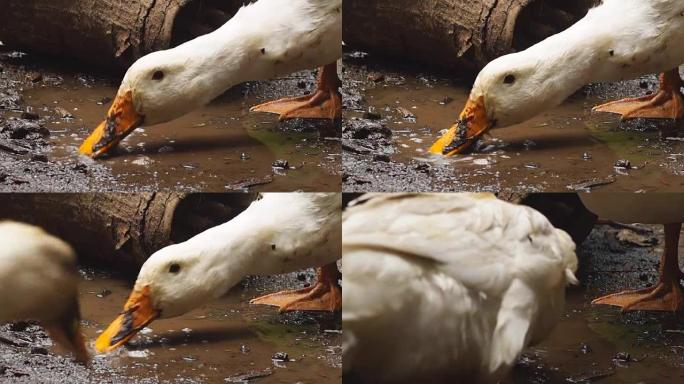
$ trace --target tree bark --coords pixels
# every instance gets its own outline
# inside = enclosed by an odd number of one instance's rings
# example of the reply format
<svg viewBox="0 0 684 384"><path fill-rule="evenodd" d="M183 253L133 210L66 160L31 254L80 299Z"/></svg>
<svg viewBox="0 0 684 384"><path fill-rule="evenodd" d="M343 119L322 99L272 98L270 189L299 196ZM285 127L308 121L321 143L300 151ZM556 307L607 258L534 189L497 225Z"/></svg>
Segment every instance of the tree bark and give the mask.
<svg viewBox="0 0 684 384"><path fill-rule="evenodd" d="M344 19L343 40L348 47L404 60L424 62L449 69L460 68L471 70L479 69L494 58L529 46L570 26L585 14L595 0L393 0L345 0L343 4Z"/></svg>
<svg viewBox="0 0 684 384"><path fill-rule="evenodd" d="M154 252L170 244L184 241L206 229L226 222L246 208L254 200L255 195L237 193L221 194L140 193L136 194L107 193L86 193L82 194L0 194L0 218L25 222L39 226L68 242L76 249L82 262L101 264L124 270L135 270Z"/></svg>
<svg viewBox="0 0 684 384"><path fill-rule="evenodd" d="M85 62L109 68L126 68L133 62L147 53L168 48L175 44L212 30L229 19L247 0L3 0L0 9L0 41L11 47L37 53L76 58Z"/></svg>

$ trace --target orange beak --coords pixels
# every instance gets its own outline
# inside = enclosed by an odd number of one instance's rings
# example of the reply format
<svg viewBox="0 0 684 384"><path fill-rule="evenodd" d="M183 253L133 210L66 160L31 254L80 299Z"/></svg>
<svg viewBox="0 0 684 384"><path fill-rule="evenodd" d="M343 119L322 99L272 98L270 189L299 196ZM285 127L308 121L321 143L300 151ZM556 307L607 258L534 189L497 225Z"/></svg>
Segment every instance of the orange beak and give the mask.
<svg viewBox="0 0 684 384"><path fill-rule="evenodd" d="M124 138L143 123L144 117L136 112L133 102L132 91L129 90L122 95L117 95L108 113L106 120L101 123L82 144L79 149L80 153L96 158L108 152L113 148Z"/></svg>
<svg viewBox="0 0 684 384"><path fill-rule="evenodd" d="M160 312L154 308L150 299L150 290L149 286L145 286L141 291L133 291L125 305L123 311L96 340L95 348L99 352L109 352L119 347L124 344L155 319L159 317Z"/></svg>
<svg viewBox="0 0 684 384"><path fill-rule="evenodd" d="M476 140L490 129L494 124L488 120L484 103L484 99L481 95L477 100L468 99L465 107L460 116L459 122L453 126L439 139L434 143L430 149L430 153L443 155L449 157L461 153L470 147Z"/></svg>

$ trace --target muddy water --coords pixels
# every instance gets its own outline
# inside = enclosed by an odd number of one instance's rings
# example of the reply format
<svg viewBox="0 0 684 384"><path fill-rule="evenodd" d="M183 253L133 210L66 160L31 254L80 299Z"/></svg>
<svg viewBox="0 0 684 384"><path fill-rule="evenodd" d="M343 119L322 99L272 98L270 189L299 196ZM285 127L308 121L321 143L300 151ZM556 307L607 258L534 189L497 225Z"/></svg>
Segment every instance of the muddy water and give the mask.
<svg viewBox="0 0 684 384"><path fill-rule="evenodd" d="M598 226L579 249L581 286L568 289L566 311L558 326L544 342L528 350L521 359L515 371L514 383L587 383L591 382L620 384L635 383L684 383L684 316L680 314L639 312L621 314L618 308L590 305L591 300L609 293L628 289L645 287L655 283L658 258L663 246L662 228L654 226L653 236L661 240L658 246L644 248L611 242L617 231L605 226ZM684 254L684 239L680 244L680 254Z"/></svg>
<svg viewBox="0 0 684 384"><path fill-rule="evenodd" d="M209 105L172 122L156 126L140 128L122 142L118 150L113 156L97 161L110 167L118 182L117 189L134 190L153 190L173 188L177 190L224 191L253 187L257 190L286 190L331 191L339 189L339 141L320 139L316 123L294 122L278 125L276 116L250 113L249 107L272 98L285 96L283 88L296 94L306 93L307 89L301 89L291 84L307 84L310 74L300 79L293 77L274 81L266 85L254 84L236 87ZM49 158L58 161L78 156L77 147L106 115L111 99L116 93L116 87L102 82L84 83L70 76L60 85L46 85L25 91L24 100L38 115L50 117L47 124L54 148ZM273 169L275 160L287 160L290 170ZM73 115L74 119L64 119L56 107L64 109Z"/></svg>
<svg viewBox="0 0 684 384"><path fill-rule="evenodd" d="M416 163L424 163L439 171L442 176L432 176L432 189L566 191L570 189L599 189L609 191L644 191L681 190L684 184L684 142L680 138L664 141L654 123L641 121L621 125L615 115L591 114L591 107L612 98L644 93L656 86L654 78L614 85L598 86L588 88L572 97L562 105L523 124L491 131L492 138L486 141L483 151L447 160L428 155L426 151L442 130L451 126L456 121L468 95L468 87L465 83L408 72L390 72L375 64L375 71L367 72L365 68L351 65L347 72L351 79L346 83L360 93L363 101L347 114L349 118L369 122L367 110L373 118L392 130L393 153L390 157L391 163L405 164L415 167ZM663 136L684 136L670 121L659 126L671 129ZM614 168L618 160L629 160L632 169ZM363 78L370 73L370 79L382 76L380 81L373 81Z"/></svg>
<svg viewBox="0 0 684 384"><path fill-rule="evenodd" d="M243 374L272 372L264 377L248 382L265 383L339 383L341 375L341 340L339 320L330 315L289 317L278 315L276 310L268 307L250 306L248 300L260 294L254 288L236 287L224 298L179 317L155 321L125 347L110 354L94 356L97 375L106 380L114 376L165 382L242 382L237 379ZM88 279L81 283L80 300L85 326L84 331L91 343L121 309L130 291L129 282L101 275L86 274ZM271 357L278 352L286 352L291 361L283 363L274 362Z"/></svg>

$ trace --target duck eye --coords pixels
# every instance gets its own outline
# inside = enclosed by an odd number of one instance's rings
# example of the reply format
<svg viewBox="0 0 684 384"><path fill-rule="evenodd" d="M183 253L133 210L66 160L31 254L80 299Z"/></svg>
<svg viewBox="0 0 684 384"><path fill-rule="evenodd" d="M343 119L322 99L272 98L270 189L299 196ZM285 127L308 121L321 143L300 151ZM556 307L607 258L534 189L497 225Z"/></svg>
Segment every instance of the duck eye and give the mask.
<svg viewBox="0 0 684 384"><path fill-rule="evenodd" d="M175 263L173 264L171 264L169 268L169 272L175 274L179 272L181 268L179 264Z"/></svg>
<svg viewBox="0 0 684 384"><path fill-rule="evenodd" d="M510 74L506 76L505 75L504 82L506 84L511 84L515 83L516 79L516 78L514 75Z"/></svg>
<svg viewBox="0 0 684 384"><path fill-rule="evenodd" d="M160 70L156 71L155 71L152 78L154 80L162 80L164 77L164 72Z"/></svg>

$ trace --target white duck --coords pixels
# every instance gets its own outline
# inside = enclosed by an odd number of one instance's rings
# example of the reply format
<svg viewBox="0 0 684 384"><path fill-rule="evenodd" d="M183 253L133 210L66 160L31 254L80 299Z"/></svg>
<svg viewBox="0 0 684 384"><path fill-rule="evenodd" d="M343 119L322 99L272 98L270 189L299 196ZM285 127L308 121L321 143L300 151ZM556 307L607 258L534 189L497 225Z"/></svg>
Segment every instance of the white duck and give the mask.
<svg viewBox="0 0 684 384"><path fill-rule="evenodd" d="M344 370L355 374L368 383L461 382L493 382L508 371L525 347L544 338L557 322L564 308L565 284L577 282L574 276L577 264L574 243L566 233L553 227L545 217L533 209L504 202L489 194L386 194L363 197L369 202L348 209L343 216L343 260L344 266L343 327L345 331L343 345Z"/></svg>
<svg viewBox="0 0 684 384"><path fill-rule="evenodd" d="M593 9L582 19L568 29L545 40L521 52L500 57L488 64L478 75L459 122L432 146L431 152L450 156L465 150L480 136L495 127L504 127L523 122L542 112L558 105L582 86L590 82L615 81L634 78L644 74L660 72L660 90L652 95L609 103L595 108L595 110L622 114L623 119L640 117L677 119L684 117L684 97L679 89L684 85L677 69L684 59L684 13L684 3L680 0L604 0L601 5Z"/></svg>
<svg viewBox="0 0 684 384"><path fill-rule="evenodd" d="M0 223L0 300L0 324L21 320L37 320L55 341L73 353L79 362L87 364L89 357L80 327L80 314L77 289L79 277L76 267L76 255L68 244L36 227L14 222L5 221Z"/></svg>
<svg viewBox="0 0 684 384"><path fill-rule="evenodd" d="M170 121L206 104L233 86L246 81L266 79L304 69L323 66L319 71L318 90L311 95L268 103L255 107L253 110L280 113L282 119L299 117L308 118L339 118L341 114L340 81L337 76L336 61L341 55L342 0L260 0L240 9L234 17L214 32L204 35L171 49L152 53L138 60L128 69L107 117L81 145L80 152L95 157L106 153L137 127L144 124L149 126Z"/></svg>
<svg viewBox="0 0 684 384"><path fill-rule="evenodd" d="M255 299L254 303L280 306L282 310L332 311L341 309L341 289L338 282L339 274L335 263L341 256L341 193L267 193L231 221L206 231L185 242L169 246L153 254L142 266L133 290L122 312L100 336L96 342L96 348L101 352L113 350L122 345L154 319L175 317L222 296L248 275L265 275L285 273L309 267L326 265L319 272L317 283L311 287L296 291L287 291Z"/></svg>
<svg viewBox="0 0 684 384"><path fill-rule="evenodd" d="M630 290L605 296L594 300L593 304L604 304L622 307L622 311L637 310L676 311L684 310L684 293L680 281L684 276L678 264L678 250L680 234L684 217L684 194L672 193L665 193L654 195L619 193L604 194L600 193L580 194L581 199L588 209L603 218L628 223L665 224L665 247L661 256L659 281L655 286L637 290Z"/></svg>

